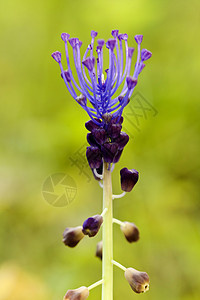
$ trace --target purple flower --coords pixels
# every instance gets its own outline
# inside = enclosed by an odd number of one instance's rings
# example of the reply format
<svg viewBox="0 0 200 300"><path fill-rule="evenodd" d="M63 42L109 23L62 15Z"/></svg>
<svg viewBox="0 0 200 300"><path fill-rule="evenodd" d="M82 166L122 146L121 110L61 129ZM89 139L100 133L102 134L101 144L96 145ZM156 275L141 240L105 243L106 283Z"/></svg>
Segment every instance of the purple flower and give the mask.
<svg viewBox="0 0 200 300"><path fill-rule="evenodd" d="M137 83L139 74L140 74L143 68L143 61L147 60L150 56L150 52L144 49L140 54L140 47L143 37L142 35L136 35L135 39L138 45L138 52L136 65L133 74L131 71L131 64L134 48L128 48L128 34L119 34L119 30L113 30L112 33L113 39L109 39L106 44L109 52L109 69L104 70L103 61L103 56L104 40L98 40L96 49L97 56L95 59L94 55L95 39L98 33L95 31L91 31L91 43L87 48L82 58L81 59L80 49L82 42L77 38L70 38L69 33L62 33L61 37L65 44L65 48L67 64L67 69L65 72L61 61L61 53L57 51L52 54L52 56L59 64L61 71L62 77L71 95L88 114L95 124L100 127L104 127L105 121L102 115L111 114L111 118L120 118L124 109L129 102L129 100ZM69 44L72 48L73 56L78 79L78 82L76 81L71 68L69 56ZM77 101L80 92L85 97L86 101ZM123 86L120 90L120 95L115 94L123 83ZM123 51L123 42L125 45L125 54ZM102 122L98 122L96 119L100 120ZM124 99L121 101L118 99Z"/></svg>
<svg viewBox="0 0 200 300"><path fill-rule="evenodd" d="M121 182L121 189L126 192L130 192L133 188L137 182L139 177L138 172L134 169L128 170L130 169L124 168L120 170Z"/></svg>
<svg viewBox="0 0 200 300"><path fill-rule="evenodd" d="M91 237L95 236L98 232L103 222L103 217L100 215L96 215L92 217L90 217L84 221L83 226L82 232L86 235L89 235L87 236Z"/></svg>

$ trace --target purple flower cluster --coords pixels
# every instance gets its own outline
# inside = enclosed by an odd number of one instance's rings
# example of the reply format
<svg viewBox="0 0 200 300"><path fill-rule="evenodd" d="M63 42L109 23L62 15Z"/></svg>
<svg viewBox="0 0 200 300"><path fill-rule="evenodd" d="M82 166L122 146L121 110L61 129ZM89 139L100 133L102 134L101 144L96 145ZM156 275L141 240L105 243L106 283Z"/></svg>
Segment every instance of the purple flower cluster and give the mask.
<svg viewBox="0 0 200 300"><path fill-rule="evenodd" d="M123 149L128 142L129 141L129 137L126 133L121 131L122 127L123 117L120 117L119 122L117 117L112 119L112 115L103 115L104 122L98 119L99 124L103 123L103 126L101 127L97 125L91 120L85 123L85 127L91 132L87 134L87 140L91 147L87 147L86 155L91 169L96 169L101 168L102 164L103 164L103 160L108 163L117 163L119 160L122 153Z"/></svg>
<svg viewBox="0 0 200 300"><path fill-rule="evenodd" d="M98 33L94 31L91 31L91 35L92 39L85 52L81 60L81 55L80 50L82 43L78 38L70 38L70 35L66 33L62 33L61 37L65 44L65 48L67 64L67 70L64 70L61 60L61 53L57 51L52 54L52 56L59 64L61 72L61 75L71 95L81 107L85 110L96 125L103 127L104 125L104 120L103 116L107 113L112 114L112 118L118 117L118 121L125 107L129 102L134 89L137 83L139 74L145 66L144 62L150 58L152 54L146 49L141 49L141 45L143 37L142 35L135 35L135 41L137 42L138 48L137 58L133 74L131 76L131 69L132 57L135 49L128 47L128 34L119 34L119 30L113 30L112 33L113 38L108 40L106 43L101 39L97 40L96 53L97 51L97 58L94 57L94 45L95 39ZM72 70L70 65L68 44L72 47L74 61L79 83L77 83L72 73ZM105 70L103 68L103 49L105 45L109 52L109 68ZM125 67L124 63L123 42L125 45ZM117 96L116 93L120 86L122 86ZM101 123L95 119L101 119ZM77 92L82 94L78 95ZM95 67L95 62L97 66Z"/></svg>

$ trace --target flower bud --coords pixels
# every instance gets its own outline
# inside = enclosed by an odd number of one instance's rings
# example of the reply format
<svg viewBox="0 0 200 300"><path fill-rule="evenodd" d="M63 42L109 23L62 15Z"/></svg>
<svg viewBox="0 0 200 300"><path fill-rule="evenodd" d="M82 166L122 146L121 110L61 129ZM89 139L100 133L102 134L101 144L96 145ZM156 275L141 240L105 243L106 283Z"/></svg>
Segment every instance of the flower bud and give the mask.
<svg viewBox="0 0 200 300"><path fill-rule="evenodd" d="M103 241L101 241L97 243L95 256L101 259L102 261L102 255L103 245Z"/></svg>
<svg viewBox="0 0 200 300"><path fill-rule="evenodd" d="M76 227L66 228L63 234L63 243L67 246L71 247L75 247L80 241L84 236L83 232L82 231L82 226L80 226Z"/></svg>
<svg viewBox="0 0 200 300"><path fill-rule="evenodd" d="M124 222L124 226L120 226L121 231L125 234L124 235L128 242L133 243L131 242L135 242L139 240L139 231L135 224L133 223L128 222Z"/></svg>
<svg viewBox="0 0 200 300"><path fill-rule="evenodd" d="M137 293L141 293L145 292L149 290L149 277L147 273L145 272L141 272L136 270L132 268L127 268L125 272L125 277L126 279L129 283L133 291Z"/></svg>
<svg viewBox="0 0 200 300"><path fill-rule="evenodd" d="M83 224L83 228L82 230L83 234L88 235L90 237L91 237L95 236L98 232L100 228L102 223L103 223L103 217L100 215L96 215L94 216L89 218L85 220Z"/></svg>
<svg viewBox="0 0 200 300"><path fill-rule="evenodd" d="M64 300L83 300L87 299L89 295L89 291L87 287L83 286L77 289L72 290L68 290L66 294L63 299Z"/></svg>
<svg viewBox="0 0 200 300"><path fill-rule="evenodd" d="M120 170L121 182L121 189L126 192L130 192L133 188L136 183L137 183L138 179L139 176L137 171L134 169L130 169L124 168Z"/></svg>

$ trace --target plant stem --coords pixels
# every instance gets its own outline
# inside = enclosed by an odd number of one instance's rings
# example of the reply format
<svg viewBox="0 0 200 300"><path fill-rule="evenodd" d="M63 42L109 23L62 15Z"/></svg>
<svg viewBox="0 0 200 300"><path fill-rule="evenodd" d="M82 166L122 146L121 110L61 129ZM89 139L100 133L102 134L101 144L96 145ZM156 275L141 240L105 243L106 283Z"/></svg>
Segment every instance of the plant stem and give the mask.
<svg viewBox="0 0 200 300"><path fill-rule="evenodd" d="M110 168L108 171L109 166L108 163L104 162L103 171L103 210L107 207L107 211L104 217L103 226L103 249L102 272L103 281L102 288L102 300L113 300L113 266L112 262L113 258L113 231L112 220L113 216L112 201L112 185L111 172Z"/></svg>

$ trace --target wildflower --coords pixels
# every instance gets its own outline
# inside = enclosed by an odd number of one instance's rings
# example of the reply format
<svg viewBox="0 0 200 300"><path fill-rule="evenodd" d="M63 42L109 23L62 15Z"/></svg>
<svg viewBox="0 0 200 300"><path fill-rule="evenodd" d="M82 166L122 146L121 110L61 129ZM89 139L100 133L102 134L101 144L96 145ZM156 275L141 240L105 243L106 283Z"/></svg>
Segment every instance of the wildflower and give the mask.
<svg viewBox="0 0 200 300"><path fill-rule="evenodd" d="M63 234L63 241L65 245L71 247L75 247L80 241L84 236L84 235L82 231L82 226L80 226L76 227L66 228Z"/></svg>
<svg viewBox="0 0 200 300"><path fill-rule="evenodd" d="M103 222L103 217L100 215L96 215L92 217L90 217L84 221L83 226L82 232L86 235L89 235L87 236L91 237L95 236L98 232Z"/></svg>
<svg viewBox="0 0 200 300"><path fill-rule="evenodd" d="M125 237L126 238L128 242L133 243L131 242L135 242L139 240L139 231L137 227L134 223L127 222L123 222L123 225L120 226L121 231L124 233Z"/></svg>
<svg viewBox="0 0 200 300"><path fill-rule="evenodd" d="M71 290L69 290L67 291L66 295L65 295L63 300L83 300L87 299L89 295L89 291L87 287L83 286L77 289Z"/></svg>
<svg viewBox="0 0 200 300"><path fill-rule="evenodd" d="M51 55L59 64L62 77L71 95L75 100L88 114L91 120L86 123L86 127L90 132L87 137L90 147L87 148L87 158L91 169L99 168L104 157L105 162L112 163L118 162L122 153L124 147L128 141L128 135L122 132L121 122L121 116L124 109L130 101L131 96L138 81L138 77L145 65L144 62L151 57L151 52L145 49L140 50L143 37L142 35L136 35L135 40L138 45L138 50L137 59L133 73L131 75L131 66L134 48L128 47L128 34L119 34L119 30L113 30L112 33L113 38L106 42L102 39L98 40L96 48L97 58L94 57L95 39L98 34L96 31L91 31L91 44L89 44L82 59L81 57L80 50L82 43L78 38L70 38L69 33L62 33L61 37L65 44L65 48L67 64L67 70L64 70L61 60L61 53L57 51ZM73 76L69 58L69 44L72 48L75 66L78 78L78 83ZM109 50L109 68L104 71L103 62L103 50L104 46ZM125 58L124 60L123 43L125 44Z"/></svg>
<svg viewBox="0 0 200 300"><path fill-rule="evenodd" d="M136 169L130 169L124 168L120 170L121 182L121 189L126 192L130 192L133 188L137 182L139 176L138 171L134 170Z"/></svg>
<svg viewBox="0 0 200 300"><path fill-rule="evenodd" d="M125 277L127 281L128 281L133 291L137 293L143 293L149 290L149 277L147 273L145 272L141 272L136 270L132 268L127 268L125 272Z"/></svg>

